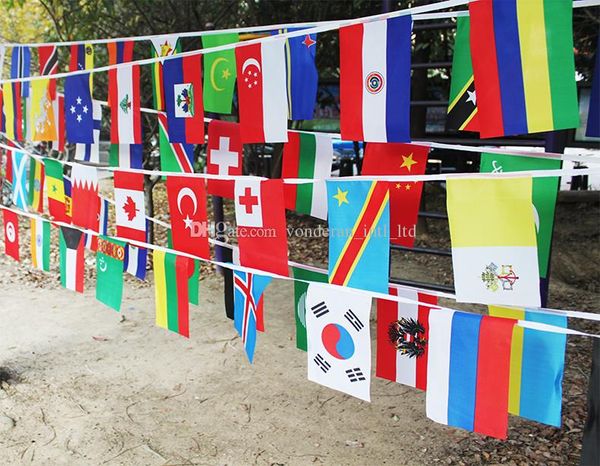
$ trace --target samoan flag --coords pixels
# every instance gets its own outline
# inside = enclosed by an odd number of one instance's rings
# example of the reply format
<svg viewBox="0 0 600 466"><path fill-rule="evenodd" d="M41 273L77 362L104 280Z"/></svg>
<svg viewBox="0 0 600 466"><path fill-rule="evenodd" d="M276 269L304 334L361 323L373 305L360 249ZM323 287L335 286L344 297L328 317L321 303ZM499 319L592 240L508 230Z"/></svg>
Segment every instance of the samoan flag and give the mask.
<svg viewBox="0 0 600 466"><path fill-rule="evenodd" d="M29 77L30 75L31 55L30 48L26 46L18 46L13 48L11 59L11 63L10 78L12 79ZM25 81L21 83L21 97L25 98L29 97L29 82Z"/></svg>
<svg viewBox="0 0 600 466"><path fill-rule="evenodd" d="M81 143L90 144L94 143L94 129L93 106L89 82L89 74L85 74L66 76L64 86L64 107L66 131L67 140L71 143Z"/></svg>
<svg viewBox="0 0 600 466"><path fill-rule="evenodd" d="M264 291L273 278L270 277L238 271L234 271L234 326L240 336L250 363L252 363L256 344L257 320L258 308Z"/></svg>

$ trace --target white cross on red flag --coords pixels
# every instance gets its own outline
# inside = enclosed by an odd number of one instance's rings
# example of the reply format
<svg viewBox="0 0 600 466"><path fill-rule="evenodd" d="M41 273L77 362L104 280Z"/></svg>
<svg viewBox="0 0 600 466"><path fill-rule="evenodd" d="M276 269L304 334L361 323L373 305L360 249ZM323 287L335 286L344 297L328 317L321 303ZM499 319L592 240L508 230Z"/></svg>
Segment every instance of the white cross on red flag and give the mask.
<svg viewBox="0 0 600 466"><path fill-rule="evenodd" d="M235 123L216 120L212 120L208 126L207 169L207 174L226 175L242 175L242 155L243 151L241 142L239 124ZM229 180L208 180L208 193L214 195L233 199L234 195L234 182Z"/></svg>

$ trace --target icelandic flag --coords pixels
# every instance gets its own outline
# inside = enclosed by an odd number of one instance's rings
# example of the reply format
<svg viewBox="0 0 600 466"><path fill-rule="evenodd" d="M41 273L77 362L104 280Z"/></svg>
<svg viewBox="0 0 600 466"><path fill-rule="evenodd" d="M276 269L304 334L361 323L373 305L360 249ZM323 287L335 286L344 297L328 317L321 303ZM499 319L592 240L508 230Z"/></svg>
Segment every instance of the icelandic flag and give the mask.
<svg viewBox="0 0 600 466"><path fill-rule="evenodd" d="M142 137L140 103L140 69L138 65L122 66L116 69L109 70L109 93L108 100L111 111L111 143L121 143L138 144L142 143Z"/></svg>
<svg viewBox="0 0 600 466"><path fill-rule="evenodd" d="M439 423L464 429L501 439L507 439L510 363L512 334L516 320L485 316L443 309L431 310L429 317L429 349L427 373L426 409L427 417Z"/></svg>
<svg viewBox="0 0 600 466"><path fill-rule="evenodd" d="M256 342L257 321L258 307L264 291L273 278L234 270L234 326L240 336L250 363L252 364Z"/></svg>
<svg viewBox="0 0 600 466"><path fill-rule="evenodd" d="M93 105L89 83L89 74L83 74L79 75L73 75L65 77L64 90L64 112L65 116L66 136L69 143L81 143L90 144L94 143L94 132Z"/></svg>
<svg viewBox="0 0 600 466"><path fill-rule="evenodd" d="M170 142L204 144L204 116L202 92L201 55L166 60L163 66L163 81L166 111L168 122L168 136Z"/></svg>
<svg viewBox="0 0 600 466"><path fill-rule="evenodd" d="M24 153L12 151L12 201L20 210L28 211L28 192L27 173L29 158Z"/></svg>
<svg viewBox="0 0 600 466"><path fill-rule="evenodd" d="M100 135L102 115L102 109L100 101L93 100L92 105L93 109L92 113L93 119L93 136L94 142L91 144L82 144L80 143L76 144L75 156L75 160L97 163L99 163L100 139Z"/></svg>
<svg viewBox="0 0 600 466"><path fill-rule="evenodd" d="M124 267L125 271L141 280L144 280L146 275L147 253L147 249L128 244L125 251Z"/></svg>
<svg viewBox="0 0 600 466"><path fill-rule="evenodd" d="M348 26L340 28L340 94L341 114L340 118L341 138L347 140L377 142L410 142L410 81L412 16L402 16L386 20Z"/></svg>

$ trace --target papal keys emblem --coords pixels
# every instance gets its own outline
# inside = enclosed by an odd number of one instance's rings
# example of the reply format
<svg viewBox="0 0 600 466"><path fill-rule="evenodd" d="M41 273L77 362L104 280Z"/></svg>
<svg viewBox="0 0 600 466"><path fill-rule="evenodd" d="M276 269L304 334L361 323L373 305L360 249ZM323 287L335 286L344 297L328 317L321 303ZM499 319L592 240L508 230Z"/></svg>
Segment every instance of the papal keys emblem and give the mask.
<svg viewBox="0 0 600 466"><path fill-rule="evenodd" d="M383 88L384 84L384 79L381 73L377 72L372 72L367 75L365 82L366 87L368 92L372 94L376 94L380 92Z"/></svg>
<svg viewBox="0 0 600 466"><path fill-rule="evenodd" d="M425 338L425 329L421 323L412 318L402 318L389 324L388 332L388 336L391 343L400 353L409 357L419 357L424 353L427 342Z"/></svg>
<svg viewBox="0 0 600 466"><path fill-rule="evenodd" d="M481 274L481 279L488 290L495 292L501 289L507 291L512 291L515 284L519 278L513 269L513 265L504 265L498 266L492 262L486 266L484 270Z"/></svg>

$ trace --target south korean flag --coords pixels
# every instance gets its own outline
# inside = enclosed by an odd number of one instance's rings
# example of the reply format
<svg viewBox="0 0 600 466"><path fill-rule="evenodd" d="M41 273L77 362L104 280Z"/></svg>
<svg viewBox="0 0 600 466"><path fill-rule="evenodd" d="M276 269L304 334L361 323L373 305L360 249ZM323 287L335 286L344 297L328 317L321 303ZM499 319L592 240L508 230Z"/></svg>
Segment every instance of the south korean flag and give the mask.
<svg viewBox="0 0 600 466"><path fill-rule="evenodd" d="M370 402L371 345L369 323L371 304L371 298L364 294L351 291L342 291L337 288L311 283L308 288L306 298L306 323L307 335L308 379L312 381Z"/></svg>

